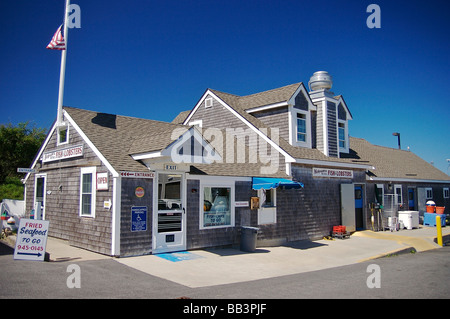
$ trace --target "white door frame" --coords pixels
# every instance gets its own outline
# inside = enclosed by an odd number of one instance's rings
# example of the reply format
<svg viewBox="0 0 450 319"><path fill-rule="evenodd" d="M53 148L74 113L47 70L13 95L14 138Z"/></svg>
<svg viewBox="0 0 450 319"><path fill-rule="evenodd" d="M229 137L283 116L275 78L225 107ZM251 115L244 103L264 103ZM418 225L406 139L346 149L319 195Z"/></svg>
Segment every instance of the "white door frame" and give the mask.
<svg viewBox="0 0 450 319"><path fill-rule="evenodd" d="M37 182L38 178L44 178L43 193L43 202L44 204L40 213L41 219L44 220L45 220L45 208L47 203L46 200L46 195L47 189L46 191L47 179L47 173L39 173L35 175L34 194L33 209L35 208L36 204ZM38 215L39 217L39 213L35 211L35 217L34 217L36 220Z"/></svg>
<svg viewBox="0 0 450 319"><path fill-rule="evenodd" d="M187 250L186 241L186 178L184 172L176 171L156 171L153 186L153 207L152 230L152 254ZM167 210L158 210L158 199L159 195L158 191L160 175L164 174L167 175L172 174L181 176L180 185L181 209ZM158 224L159 214L164 214L166 213L181 214L181 231L170 232L172 231L158 233Z"/></svg>

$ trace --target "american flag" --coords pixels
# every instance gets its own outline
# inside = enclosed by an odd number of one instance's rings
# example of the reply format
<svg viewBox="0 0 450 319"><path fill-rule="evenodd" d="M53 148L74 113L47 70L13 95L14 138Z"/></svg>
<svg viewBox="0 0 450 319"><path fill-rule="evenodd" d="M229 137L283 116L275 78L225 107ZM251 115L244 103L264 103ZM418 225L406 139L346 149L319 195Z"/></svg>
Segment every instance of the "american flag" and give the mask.
<svg viewBox="0 0 450 319"><path fill-rule="evenodd" d="M47 47L47 49L60 50L65 50L65 42L61 29L63 25L61 25L57 30L51 40Z"/></svg>

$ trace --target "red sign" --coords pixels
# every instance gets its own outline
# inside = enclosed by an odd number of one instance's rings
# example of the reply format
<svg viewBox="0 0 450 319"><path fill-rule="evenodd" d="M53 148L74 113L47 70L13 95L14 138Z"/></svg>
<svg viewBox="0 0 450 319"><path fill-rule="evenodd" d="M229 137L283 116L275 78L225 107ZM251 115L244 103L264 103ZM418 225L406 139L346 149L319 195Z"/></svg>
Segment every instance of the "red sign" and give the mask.
<svg viewBox="0 0 450 319"><path fill-rule="evenodd" d="M142 187L137 187L135 190L135 194L138 198L142 198L145 194L144 188Z"/></svg>

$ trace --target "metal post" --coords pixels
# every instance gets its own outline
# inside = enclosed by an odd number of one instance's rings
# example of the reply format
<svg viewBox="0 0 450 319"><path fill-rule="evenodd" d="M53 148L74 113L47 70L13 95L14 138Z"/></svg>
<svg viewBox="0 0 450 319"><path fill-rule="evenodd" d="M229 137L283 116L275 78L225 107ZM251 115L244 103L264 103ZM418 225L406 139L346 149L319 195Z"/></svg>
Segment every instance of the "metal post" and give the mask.
<svg viewBox="0 0 450 319"><path fill-rule="evenodd" d="M441 216L438 215L440 214L437 214L436 219L437 238L437 244L443 247L442 231L441 222Z"/></svg>
<svg viewBox="0 0 450 319"><path fill-rule="evenodd" d="M57 119L57 126L62 125L62 111L63 103L64 87L65 75L66 63L66 59L68 44L68 12L70 4L70 0L66 0L65 10L64 23L64 32L63 34L65 42L65 50L62 50L61 55L60 81L59 86L58 104Z"/></svg>

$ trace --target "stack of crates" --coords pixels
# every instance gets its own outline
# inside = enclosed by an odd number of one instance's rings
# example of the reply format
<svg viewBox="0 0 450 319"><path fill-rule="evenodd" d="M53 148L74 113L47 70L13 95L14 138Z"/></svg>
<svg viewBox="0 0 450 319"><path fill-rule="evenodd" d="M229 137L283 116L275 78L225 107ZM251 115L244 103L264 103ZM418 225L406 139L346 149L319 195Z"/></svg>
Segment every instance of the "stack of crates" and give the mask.
<svg viewBox="0 0 450 319"><path fill-rule="evenodd" d="M336 226L333 226L332 237L337 238L335 237L340 238L342 239L350 237L349 236L349 235L346 231L346 226L340 225Z"/></svg>

